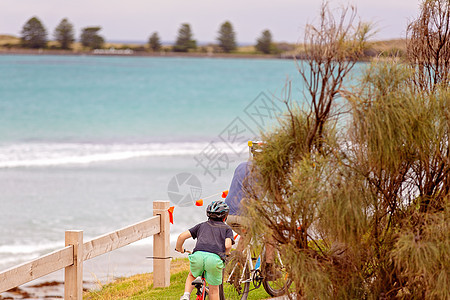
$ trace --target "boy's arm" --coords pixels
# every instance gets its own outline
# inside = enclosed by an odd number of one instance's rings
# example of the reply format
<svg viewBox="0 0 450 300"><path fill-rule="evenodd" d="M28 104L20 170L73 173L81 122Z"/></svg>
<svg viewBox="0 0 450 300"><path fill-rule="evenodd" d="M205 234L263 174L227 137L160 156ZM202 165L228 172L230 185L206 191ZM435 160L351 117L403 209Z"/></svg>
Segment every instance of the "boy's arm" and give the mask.
<svg viewBox="0 0 450 300"><path fill-rule="evenodd" d="M226 238L225 241L225 254L228 255L230 254L232 246L232 240L230 238Z"/></svg>
<svg viewBox="0 0 450 300"><path fill-rule="evenodd" d="M189 230L180 234L178 237L175 250L179 252L184 253L183 245L186 239L190 238L192 236Z"/></svg>

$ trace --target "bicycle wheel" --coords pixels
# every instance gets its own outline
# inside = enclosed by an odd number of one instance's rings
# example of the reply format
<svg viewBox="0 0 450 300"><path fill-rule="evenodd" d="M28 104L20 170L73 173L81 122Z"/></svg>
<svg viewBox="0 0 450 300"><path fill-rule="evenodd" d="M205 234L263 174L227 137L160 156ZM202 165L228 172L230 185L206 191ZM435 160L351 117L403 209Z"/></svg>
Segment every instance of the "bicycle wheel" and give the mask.
<svg viewBox="0 0 450 300"><path fill-rule="evenodd" d="M223 284L220 288L221 299L232 300L246 300L248 296L250 285L250 271L248 266L245 262L245 260L241 253L233 250L224 269L223 276Z"/></svg>
<svg viewBox="0 0 450 300"><path fill-rule="evenodd" d="M264 277L263 282L263 286L267 293L274 297L281 296L287 293L292 282L291 281L286 267L283 263L279 254L278 250L274 250L274 261L271 269L269 271L266 263L265 252L264 250L262 259L263 265L263 275Z"/></svg>

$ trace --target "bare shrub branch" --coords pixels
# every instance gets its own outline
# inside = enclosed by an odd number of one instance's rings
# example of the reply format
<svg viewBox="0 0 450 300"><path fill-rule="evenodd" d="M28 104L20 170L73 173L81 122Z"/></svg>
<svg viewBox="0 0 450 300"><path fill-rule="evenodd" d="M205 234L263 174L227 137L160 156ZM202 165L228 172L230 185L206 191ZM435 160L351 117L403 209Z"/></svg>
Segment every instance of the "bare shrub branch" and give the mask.
<svg viewBox="0 0 450 300"><path fill-rule="evenodd" d="M308 95L308 99L311 103L310 117L312 125L306 143L310 151L315 147L320 150L321 141L324 125L332 116L333 105L341 90L344 80L357 61L362 57L371 27L368 23L356 22L356 8L352 6L343 8L335 16L326 1L321 6L319 24L315 26L309 23L306 27L304 41L303 59L296 64Z"/></svg>
<svg viewBox="0 0 450 300"><path fill-rule="evenodd" d="M433 90L437 84L449 85L450 55L450 1L446 0L425 0L422 4L421 14L417 19L409 24L407 30L407 56L416 71L414 79L415 84L422 90Z"/></svg>

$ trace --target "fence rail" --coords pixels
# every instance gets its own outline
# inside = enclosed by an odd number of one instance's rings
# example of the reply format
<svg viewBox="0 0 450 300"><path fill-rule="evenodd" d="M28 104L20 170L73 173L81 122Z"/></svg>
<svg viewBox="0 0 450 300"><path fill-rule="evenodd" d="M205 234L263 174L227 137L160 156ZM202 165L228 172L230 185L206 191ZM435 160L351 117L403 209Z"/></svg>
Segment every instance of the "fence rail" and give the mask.
<svg viewBox="0 0 450 300"><path fill-rule="evenodd" d="M0 293L49 274L64 268L65 270L64 281L65 299L82 299L82 285L83 261L96 257L148 237L153 236L153 255L156 257L165 258L169 257L170 239L170 230L168 212L169 202L165 201L153 201L153 217L110 233L98 237L83 243L83 231L66 231L65 236L66 247L4 271L0 272ZM154 287L165 287L170 285L170 259L158 259L153 262L154 282Z"/></svg>
<svg viewBox="0 0 450 300"><path fill-rule="evenodd" d="M156 216L127 227L101 236L84 243L83 246L83 260L85 261L135 242L144 238L150 237L160 232L160 216Z"/></svg>
<svg viewBox="0 0 450 300"><path fill-rule="evenodd" d="M53 252L29 262L20 265L0 273L0 281L1 285L0 291L8 290L15 287L64 268L73 264L73 246L69 246Z"/></svg>

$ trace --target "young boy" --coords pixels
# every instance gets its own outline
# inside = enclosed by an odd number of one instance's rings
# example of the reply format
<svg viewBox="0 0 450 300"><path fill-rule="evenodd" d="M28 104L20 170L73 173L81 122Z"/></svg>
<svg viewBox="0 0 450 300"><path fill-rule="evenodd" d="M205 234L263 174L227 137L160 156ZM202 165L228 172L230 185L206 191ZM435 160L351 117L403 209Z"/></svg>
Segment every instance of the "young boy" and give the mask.
<svg viewBox="0 0 450 300"><path fill-rule="evenodd" d="M224 262L226 255L230 253L232 245L234 242L232 229L224 223L229 213L229 207L224 201L213 201L207 208L208 221L199 224L180 234L177 240L176 251L184 253L183 244L185 240L191 237L197 240L193 253L189 255L190 267L190 272L186 280L185 287L185 293L179 300L189 300L193 287L192 282L196 277L201 276L205 271L205 278L209 285L209 296L211 300L219 300L219 285L222 284L222 270L224 267Z"/></svg>

